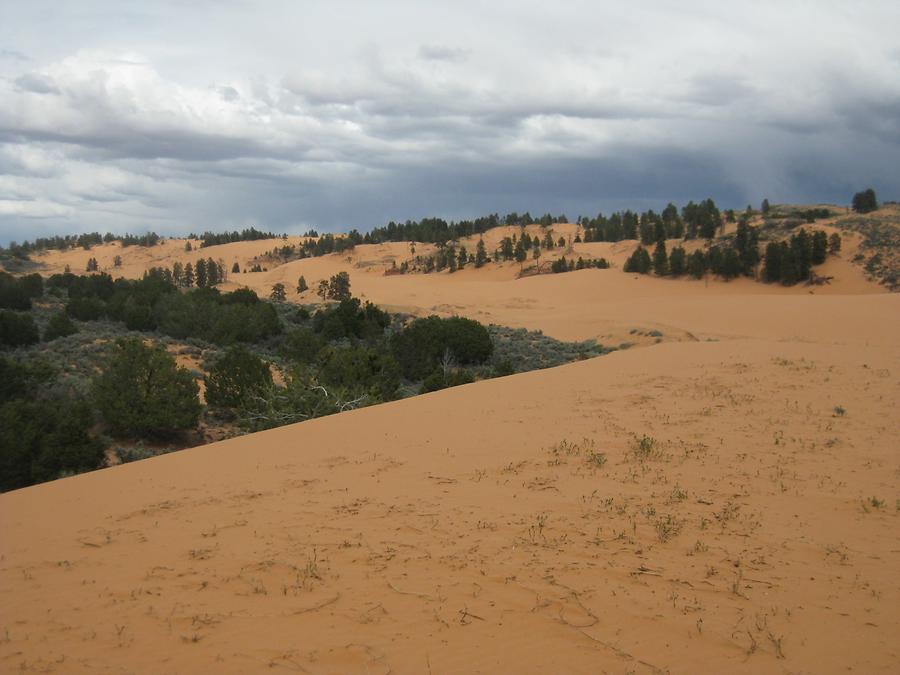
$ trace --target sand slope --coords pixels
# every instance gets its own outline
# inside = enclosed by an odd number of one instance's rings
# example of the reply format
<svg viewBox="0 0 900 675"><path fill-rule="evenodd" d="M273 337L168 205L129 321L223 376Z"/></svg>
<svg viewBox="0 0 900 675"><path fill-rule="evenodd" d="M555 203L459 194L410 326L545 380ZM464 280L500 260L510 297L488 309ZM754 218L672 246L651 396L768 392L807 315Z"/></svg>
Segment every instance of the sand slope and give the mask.
<svg viewBox="0 0 900 675"><path fill-rule="evenodd" d="M71 672L257 672L273 668L310 673L463 672L896 672L900 662L900 520L895 503L900 491L896 437L897 302L870 311L869 346L838 331L817 341L783 341L759 336L716 342L680 342L627 351L560 368L490 381L258 434L0 496L2 667ZM634 457L635 438L647 434L657 441L646 458ZM607 454L601 468L590 461L591 451ZM553 449L564 438L579 446Z"/></svg>

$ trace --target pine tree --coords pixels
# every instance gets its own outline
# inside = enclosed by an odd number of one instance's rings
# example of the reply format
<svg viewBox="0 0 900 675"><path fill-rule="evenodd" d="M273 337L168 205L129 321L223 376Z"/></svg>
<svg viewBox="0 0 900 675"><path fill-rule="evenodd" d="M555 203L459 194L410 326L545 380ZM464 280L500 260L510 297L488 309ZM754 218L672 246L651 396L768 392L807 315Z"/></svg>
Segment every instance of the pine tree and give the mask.
<svg viewBox="0 0 900 675"><path fill-rule="evenodd" d="M683 275L686 271L686 264L687 262L685 249L680 246L674 246L669 256L669 273L673 276L678 276Z"/></svg>
<svg viewBox="0 0 900 675"><path fill-rule="evenodd" d="M829 253L833 255L837 254L841 249L841 243L842 245L841 237L837 232L830 234L829 241Z"/></svg>
<svg viewBox="0 0 900 675"><path fill-rule="evenodd" d="M190 287L194 286L195 282L195 277L194 270L192 265L189 261L184 267L183 284L186 287Z"/></svg>
<svg viewBox="0 0 900 675"><path fill-rule="evenodd" d="M239 264L236 260L232 265L232 270L231 270L233 274L239 274L240 272L240 268Z"/></svg>
<svg viewBox="0 0 900 675"><path fill-rule="evenodd" d="M308 286L304 276L301 275L298 280L297 289L298 294L302 293L308 290Z"/></svg>
<svg viewBox="0 0 900 675"><path fill-rule="evenodd" d="M515 261L521 264L527 259L527 254L522 240L520 239L517 243L515 247L514 255Z"/></svg>
<svg viewBox="0 0 900 675"><path fill-rule="evenodd" d="M763 271L764 280L770 283L780 281L782 274L782 246L776 242L771 242L766 245L765 259Z"/></svg>
<svg viewBox="0 0 900 675"><path fill-rule="evenodd" d="M218 273L218 266L213 259L209 258L206 263L207 282L207 286L211 288L216 286L220 281Z"/></svg>
<svg viewBox="0 0 900 675"><path fill-rule="evenodd" d="M626 273L631 273L648 274L653 265L650 255L643 247L639 245L632 255L628 259L623 268Z"/></svg>
<svg viewBox="0 0 900 675"><path fill-rule="evenodd" d="M704 276L708 268L708 260L706 254L701 250L696 250L688 257L688 271L694 278L699 279Z"/></svg>
<svg viewBox="0 0 900 675"><path fill-rule="evenodd" d="M852 202L852 207L855 212L862 214L868 213L878 209L878 204L876 195L873 189L869 188L869 189L856 193L853 197Z"/></svg>
<svg viewBox="0 0 900 675"><path fill-rule="evenodd" d="M328 297L336 301L350 300L351 296L351 287L349 274L346 272L339 272L331 277L328 283Z"/></svg>
<svg viewBox="0 0 900 675"><path fill-rule="evenodd" d="M283 283L277 283L272 286L270 297L273 301L284 302L286 299L286 291L285 287Z"/></svg>
<svg viewBox="0 0 900 675"><path fill-rule="evenodd" d="M761 211L763 215L767 215L770 211L770 205L769 201L766 197L762 202L761 207Z"/></svg>
<svg viewBox="0 0 900 675"><path fill-rule="evenodd" d="M468 255L464 246L461 246L459 251L458 258L458 265L460 269L464 268L468 260Z"/></svg>
<svg viewBox="0 0 900 675"><path fill-rule="evenodd" d="M197 288L203 288L207 287L208 279L206 261L201 258L196 263L194 270L196 281Z"/></svg>
<svg viewBox="0 0 900 675"><path fill-rule="evenodd" d="M485 245L483 239L479 239L476 249L475 263L475 267L478 268L482 267L488 260Z"/></svg>
<svg viewBox="0 0 900 675"><path fill-rule="evenodd" d="M664 276L668 274L669 270L668 256L666 249L665 241L660 240L655 247L653 255L653 267L654 271L657 276Z"/></svg>
<svg viewBox="0 0 900 675"><path fill-rule="evenodd" d="M826 232L818 230L813 233L812 246L812 253L811 258L812 264L821 264L825 262L828 250L828 236Z"/></svg>
<svg viewBox="0 0 900 675"><path fill-rule="evenodd" d="M173 263L172 271L173 281L175 285L180 287L184 285L184 270L182 264L178 261Z"/></svg>

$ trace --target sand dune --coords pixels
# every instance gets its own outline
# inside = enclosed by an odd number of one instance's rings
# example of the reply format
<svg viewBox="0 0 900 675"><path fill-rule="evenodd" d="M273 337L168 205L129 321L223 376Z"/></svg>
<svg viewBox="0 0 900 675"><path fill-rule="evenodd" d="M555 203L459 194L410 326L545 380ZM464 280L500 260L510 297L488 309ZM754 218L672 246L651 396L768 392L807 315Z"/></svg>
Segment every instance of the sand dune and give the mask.
<svg viewBox="0 0 900 675"><path fill-rule="evenodd" d="M5 670L21 667L74 672L254 672L273 667L317 673L352 672L896 672L900 623L896 443L897 358L879 347L736 340L726 342L668 344L483 383L280 429L2 495L4 641L0 653ZM643 456L634 440L645 435L656 439Z"/></svg>
<svg viewBox="0 0 900 675"><path fill-rule="evenodd" d="M0 669L59 672L202 672L411 673L499 672L772 673L898 672L900 668L900 466L897 453L900 298L866 281L846 256L829 262L832 286L786 289L741 280L729 283L636 278L613 268L515 280L517 265L436 275L384 276L378 266L404 253L405 243L357 248L352 254L299 261L230 281L263 289L305 275L310 284L339 270L350 271L354 292L376 302L421 313L456 313L572 339L595 337L608 345L631 340L645 346L553 369L482 382L244 437L0 495ZM229 255L243 258L272 248L269 241L228 245ZM147 259L125 261L124 270L137 275ZM659 329L662 343L635 335Z"/></svg>

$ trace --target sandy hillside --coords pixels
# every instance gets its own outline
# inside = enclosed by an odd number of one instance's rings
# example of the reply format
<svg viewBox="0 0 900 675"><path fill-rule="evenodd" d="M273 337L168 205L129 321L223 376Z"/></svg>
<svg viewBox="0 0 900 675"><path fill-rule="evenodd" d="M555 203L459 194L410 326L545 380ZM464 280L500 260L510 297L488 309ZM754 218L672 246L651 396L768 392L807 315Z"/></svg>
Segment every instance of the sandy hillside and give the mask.
<svg viewBox="0 0 900 675"><path fill-rule="evenodd" d="M897 673L900 669L900 465L898 444L900 297L866 281L848 261L852 246L831 262L832 286L784 289L741 280L729 283L637 278L613 268L515 280L516 265L436 275L387 276L366 261L402 254L402 244L358 248L353 254L298 261L239 279L259 289L305 275L310 284L339 270L350 271L354 292L380 303L420 312L456 313L572 339L594 337L609 345L632 340L638 347L566 366L483 382L244 437L0 495L0 671L46 672L578 673ZM272 245L230 244L237 257ZM662 344L639 334L660 330Z"/></svg>

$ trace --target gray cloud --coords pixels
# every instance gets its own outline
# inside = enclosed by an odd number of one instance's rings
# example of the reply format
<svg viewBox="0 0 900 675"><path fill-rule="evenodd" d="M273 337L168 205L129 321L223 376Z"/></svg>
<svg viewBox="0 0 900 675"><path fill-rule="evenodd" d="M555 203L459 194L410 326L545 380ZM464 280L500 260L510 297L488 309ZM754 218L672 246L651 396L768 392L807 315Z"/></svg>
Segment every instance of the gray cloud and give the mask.
<svg viewBox="0 0 900 675"><path fill-rule="evenodd" d="M468 56L468 50L438 45L421 45L417 53L421 59L429 61L440 61L455 62L464 61Z"/></svg>
<svg viewBox="0 0 900 675"><path fill-rule="evenodd" d="M28 73L18 77L15 81L15 83L19 91L30 92L41 94L58 94L61 92L51 78L37 73Z"/></svg>
<svg viewBox="0 0 900 675"><path fill-rule="evenodd" d="M464 217L503 210L564 211L570 216L624 207L645 208L711 196L729 207L761 201L846 201L853 190L870 184L885 196L896 196L900 183L896 162L900 141L900 73L892 26L900 22L900 9L888 2L864 2L849 15L834 4L771 1L730 8L705 0L672 6L662 0L627 7L618 4L500 0L480 9L479 22L470 20L476 4L467 0L441 7L406 0L388 5L356 1L257 4L243 0L217 4L213 22L204 3L135 3L98 0L57 4L39 0L10 7L0 55L0 241L85 229L183 231L254 224L274 229L368 227L385 221L430 215Z"/></svg>

